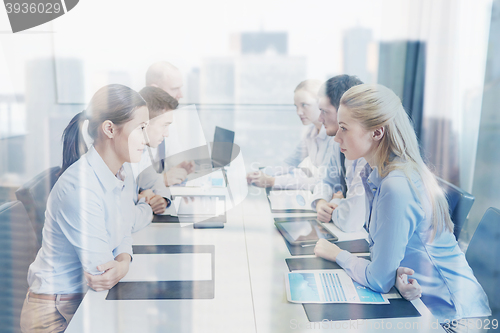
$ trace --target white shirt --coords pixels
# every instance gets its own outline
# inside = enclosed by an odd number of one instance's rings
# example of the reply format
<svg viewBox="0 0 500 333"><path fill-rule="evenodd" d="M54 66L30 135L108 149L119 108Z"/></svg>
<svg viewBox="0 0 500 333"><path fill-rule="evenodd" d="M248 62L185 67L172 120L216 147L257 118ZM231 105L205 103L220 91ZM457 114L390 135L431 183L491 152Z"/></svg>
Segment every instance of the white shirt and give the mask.
<svg viewBox="0 0 500 333"><path fill-rule="evenodd" d="M312 190L317 183L322 179L326 169L326 166L331 157L334 150L333 148L336 143L333 141L333 137L328 136L324 127L322 126L319 133L314 125L310 125L304 135L301 141L297 146L292 154L285 159L286 166L279 167L268 167L264 169L265 173L275 177L275 184L273 188L278 189L307 189ZM309 172L300 169L303 165Z"/></svg>
<svg viewBox="0 0 500 333"><path fill-rule="evenodd" d="M121 197L125 182L113 174L92 145L89 151L67 169L58 180L51 191L48 199L41 247L34 262L30 265L28 276L30 291L40 294L61 294L80 293L86 290L86 286L83 271L94 275L103 273L97 270L97 266L113 260L118 255L122 253L132 254L132 242L130 222L124 214ZM127 179L126 172L118 172Z"/></svg>
<svg viewBox="0 0 500 333"><path fill-rule="evenodd" d="M162 155L157 148L150 148L154 161L157 162L163 157L167 158L194 148L207 145L207 143L195 105L189 105L173 111L173 123L168 127L169 131L169 136L164 139L164 144L165 150ZM140 173L147 168L152 165L151 158L146 146L140 162L132 166L135 177L137 178ZM165 163L165 169L168 169L174 166L167 163Z"/></svg>
<svg viewBox="0 0 500 333"><path fill-rule="evenodd" d="M189 105L173 111L173 122L169 127L169 136L165 140L165 157L169 157L179 153L184 152L197 147L207 145L207 143L199 117L197 110L195 105ZM172 165L168 165L168 167L172 167Z"/></svg>
<svg viewBox="0 0 500 333"><path fill-rule="evenodd" d="M332 199L334 193L342 189L340 179L341 175L340 148L337 143L333 149L331 158L326 169L326 173L322 181L316 185L313 191L311 208L316 209L317 200L323 199L329 202L339 205L332 213L332 222L344 232L354 232L360 230L368 220L370 210L369 205L370 203L365 193L365 187L363 183L363 178L367 178L371 170L365 159L361 158L355 161L345 160L347 193L345 199Z"/></svg>

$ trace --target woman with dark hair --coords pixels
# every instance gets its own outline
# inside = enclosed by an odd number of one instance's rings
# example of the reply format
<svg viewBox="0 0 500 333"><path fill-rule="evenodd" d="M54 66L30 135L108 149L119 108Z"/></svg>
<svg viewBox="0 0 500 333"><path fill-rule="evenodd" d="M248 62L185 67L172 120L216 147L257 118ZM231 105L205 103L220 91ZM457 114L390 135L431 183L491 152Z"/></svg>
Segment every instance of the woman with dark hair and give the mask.
<svg viewBox="0 0 500 333"><path fill-rule="evenodd" d="M131 225L123 220L120 197L124 187L123 163L128 162L139 162L147 139L144 132L149 120L147 104L137 92L125 86L116 84L103 87L95 93L87 109L74 117L65 130L63 136L63 159L62 174L49 195L43 232L42 246L28 272L29 291L24 302L21 318L22 332L59 332L64 331L79 305L88 286L97 291L110 289L127 274L132 254ZM88 135L94 140L87 152L82 134Z"/></svg>

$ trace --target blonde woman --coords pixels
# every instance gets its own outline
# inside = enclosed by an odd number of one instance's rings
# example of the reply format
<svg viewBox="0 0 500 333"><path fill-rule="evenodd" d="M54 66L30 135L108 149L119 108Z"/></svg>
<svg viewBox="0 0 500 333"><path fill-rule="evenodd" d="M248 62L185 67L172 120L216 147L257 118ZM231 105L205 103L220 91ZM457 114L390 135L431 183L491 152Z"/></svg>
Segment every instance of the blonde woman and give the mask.
<svg viewBox="0 0 500 333"><path fill-rule="evenodd" d="M303 125L308 126L306 132L301 141L297 146L292 154L284 160L284 166L267 167L261 171L251 172L247 174L247 182L260 187L272 187L276 189L307 189L312 190L317 183L321 180L320 173L320 168L325 167L333 154L335 142L332 137L327 135L325 128L319 120L320 112L318 105L318 92L322 82L318 80L304 80L296 88L294 92L294 102L297 114ZM308 168L310 172L306 173L300 167Z"/></svg>
<svg viewBox="0 0 500 333"><path fill-rule="evenodd" d="M451 325L452 321L456 319L487 316L491 314L486 295L474 276L452 232L453 225L449 215L447 201L435 178L421 158L415 133L399 98L389 89L383 86L362 84L351 88L343 95L338 112L339 130L335 138L346 158L352 160L364 157L373 170L368 179L369 189L374 195L369 224L369 234L371 261L359 258L331 243L320 240L315 247L315 254L320 257L337 262L355 281L376 291L387 292L396 283L397 267L403 266L415 269L414 277L423 289L421 299L444 327L452 331L461 329L461 325Z"/></svg>

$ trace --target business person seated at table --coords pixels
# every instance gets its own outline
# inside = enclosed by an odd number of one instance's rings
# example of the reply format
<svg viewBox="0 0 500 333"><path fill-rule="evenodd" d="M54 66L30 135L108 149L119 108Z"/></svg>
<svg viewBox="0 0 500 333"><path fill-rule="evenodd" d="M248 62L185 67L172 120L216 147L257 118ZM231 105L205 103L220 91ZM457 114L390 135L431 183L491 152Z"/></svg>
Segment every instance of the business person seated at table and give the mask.
<svg viewBox="0 0 500 333"><path fill-rule="evenodd" d="M124 187L121 195L122 199L122 207L123 215L126 216L132 225L132 233L136 232L151 223L153 213L158 214L164 213L166 208L170 206L171 195L169 189L165 186L163 176L157 172L152 165L151 158L146 148L139 163L123 163L123 170L129 176L124 183ZM155 150L164 137L168 137L168 127L172 122L172 113L166 113L177 108L178 102L172 97L161 89L153 87L145 87L140 93L146 102L150 118L149 124L146 129L146 144L151 150ZM88 133L88 125L89 121L85 120L82 126L81 134L87 146L88 150L94 141Z"/></svg>
<svg viewBox="0 0 500 333"><path fill-rule="evenodd" d="M181 71L174 65L166 61L161 61L151 64L145 75L146 86L160 88L178 101L183 97L182 89L183 85L183 80ZM193 161L184 161L168 169L163 172L164 181L166 186L170 186L182 183L187 177L187 175L195 171L195 166ZM155 159L161 159L170 156L179 152L180 144L179 130L185 131L189 131L189 128L172 128L171 135L160 144L156 152ZM195 140L196 136L192 134L191 139L195 142L190 142L188 147L193 148L197 146L201 146L206 144L202 135L202 140ZM181 113L176 116L183 117Z"/></svg>
<svg viewBox="0 0 500 333"><path fill-rule="evenodd" d="M133 202L135 205L142 200L149 204L151 207L143 213L137 210L138 218L133 219L132 232L136 232L150 224L152 220L151 210L156 214L162 214L171 204L171 195L169 190L165 185L163 176L156 171L152 163L158 161L152 161L151 157L156 155L156 151L158 147L169 134L169 127L173 121L173 111L178 107L178 101L163 90L156 87L149 86L142 89L139 93L143 97L147 104L149 115L149 123L145 131L147 136L147 147L144 151L140 162L131 164L134 174L138 175L134 191L127 191L127 195L133 195ZM130 198L125 198L125 202L130 202ZM142 191L137 195L139 190Z"/></svg>
<svg viewBox="0 0 500 333"><path fill-rule="evenodd" d="M340 229L345 232L354 232L362 229L368 218L368 203L363 183L371 170L363 158L352 161L344 158L344 154L340 153L340 146L336 143L332 146L333 152L327 166L325 175L321 182L314 187L311 207L317 211L317 220L326 223L332 221ZM332 137L336 135L339 127L337 119L337 112L342 96L349 88L364 83L355 76L339 75L327 80L320 89L318 102L320 110L319 120L325 128L327 135Z"/></svg>
<svg viewBox="0 0 500 333"><path fill-rule="evenodd" d="M338 113L339 130L335 138L347 159L365 158L373 170L368 177L369 189L373 194L369 224L370 261L358 257L322 239L315 246L315 255L336 262L357 282L378 292L387 292L395 283L399 265L415 269L414 276L422 288L421 299L435 317L443 324L455 319L487 316L491 314L486 294L474 276L453 234L453 225L449 215L447 201L434 176L422 160L413 127L398 97L389 89L380 85L358 85L351 88L342 96Z"/></svg>
<svg viewBox="0 0 500 333"><path fill-rule="evenodd" d="M321 82L317 80L305 80L298 85L294 92L294 103L296 107L296 111L303 125L308 126L304 136L291 155L286 158L283 166L267 167L263 170L251 172L247 174L247 182L260 187L272 187L276 189L307 189L311 190L322 178L321 174L324 173L324 167L330 158L333 151L332 147L335 144L332 138L327 135L325 129L318 119L320 112L317 101L318 97L318 92ZM300 168L301 164L309 170L307 172ZM310 163L304 165L306 157Z"/></svg>
<svg viewBox="0 0 500 333"><path fill-rule="evenodd" d="M115 84L103 87L94 94L86 110L79 113L70 122L63 134L63 172L51 191L48 199L42 245L28 272L29 291L24 302L21 317L22 332L60 332L64 331L79 305L88 286L97 291L108 290L128 273L132 252L131 228L121 206L121 193L129 175L124 173L122 167L125 162L136 163L141 158L145 143L144 131L149 121L148 111L144 99L135 91L125 86ZM88 131L94 142L87 152L81 133L81 127L88 116Z"/></svg>

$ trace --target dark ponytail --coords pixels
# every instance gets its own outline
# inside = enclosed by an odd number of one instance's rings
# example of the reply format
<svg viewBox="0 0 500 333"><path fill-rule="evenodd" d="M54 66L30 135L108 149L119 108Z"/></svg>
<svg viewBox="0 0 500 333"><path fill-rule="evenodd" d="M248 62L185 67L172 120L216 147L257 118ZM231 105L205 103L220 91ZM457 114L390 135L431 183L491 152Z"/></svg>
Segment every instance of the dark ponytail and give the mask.
<svg viewBox="0 0 500 333"><path fill-rule="evenodd" d="M93 96L86 111L83 111L74 116L66 128L63 133L63 160L60 175L83 155L87 152L87 148L81 132L81 128L86 118L86 113L89 118L88 133L94 140L98 140L100 135L99 130L102 123L107 120L112 122L116 125L124 124L133 118L135 110L140 107L146 106L146 103L139 93L128 87L118 84L112 84L100 88Z"/></svg>
<svg viewBox="0 0 500 333"><path fill-rule="evenodd" d="M81 156L87 152L87 147L84 141L83 137L81 133L81 127L85 119L84 110L73 117L64 131L62 136L63 144L63 160L61 170L58 175L59 176L71 165L78 160Z"/></svg>

